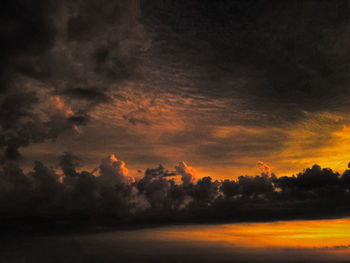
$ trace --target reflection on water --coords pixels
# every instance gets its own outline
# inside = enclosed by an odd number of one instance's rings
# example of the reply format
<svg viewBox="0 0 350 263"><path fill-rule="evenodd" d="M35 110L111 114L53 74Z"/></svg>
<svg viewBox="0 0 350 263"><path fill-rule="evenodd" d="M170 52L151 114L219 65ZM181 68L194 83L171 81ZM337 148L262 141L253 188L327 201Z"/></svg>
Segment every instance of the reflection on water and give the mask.
<svg viewBox="0 0 350 263"><path fill-rule="evenodd" d="M293 221L262 223L248 223L213 225L193 225L161 227L137 230L105 232L96 234L80 235L67 235L40 237L9 242L0 251L0 262L22 262L31 263L50 262L80 263L145 262L265 262L350 262L350 219L336 219L338 220Z"/></svg>
<svg viewBox="0 0 350 263"><path fill-rule="evenodd" d="M224 243L232 246L254 248L270 247L305 248L332 248L339 249L343 248L346 252L350 252L350 219L338 219L336 220L295 221L286 221L263 223L244 223L236 224L214 225L184 226L168 227L155 230L156 234L152 233L148 230L144 231L144 235L151 235L161 240L175 240L194 241L217 242Z"/></svg>

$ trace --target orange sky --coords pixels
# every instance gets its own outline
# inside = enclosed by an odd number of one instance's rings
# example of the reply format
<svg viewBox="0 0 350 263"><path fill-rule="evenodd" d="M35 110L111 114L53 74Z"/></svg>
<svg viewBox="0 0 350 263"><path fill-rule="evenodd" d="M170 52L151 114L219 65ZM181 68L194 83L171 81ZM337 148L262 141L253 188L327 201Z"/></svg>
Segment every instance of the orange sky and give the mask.
<svg viewBox="0 0 350 263"><path fill-rule="evenodd" d="M136 178L142 175L137 171L156 166L160 164L171 170L179 161L184 161L194 167L198 172L199 177L210 176L215 179L235 178L241 175L253 175L261 173L256 163L261 161L269 166L272 172L278 176L295 174L316 163L324 167L329 167L340 172L345 170L350 159L350 130L346 116L326 113L310 114L303 120L293 124L279 127L268 127L253 125L235 125L227 123L223 120L215 119L215 114L220 114L211 107L222 107L227 102L219 100L213 102L209 110L206 102L203 109L199 101L178 98L168 95L161 97L153 97L144 93L140 94L134 94L127 88L124 95L131 98L121 101L116 100L112 103L100 106L92 112L93 120L85 127L79 128L79 132L69 131L62 135L55 141L48 141L21 149L27 165L33 160L38 159L49 162L64 151L69 150L81 156L83 161L83 166L92 169L98 165L101 159L110 154L114 154L120 159L125 161L130 173ZM53 97L50 101L58 101L63 114L74 111L74 105L70 106L65 104L59 97ZM138 119L147 120L147 123L130 123L122 117L129 114Z"/></svg>
<svg viewBox="0 0 350 263"><path fill-rule="evenodd" d="M72 3L62 1L47 7L50 12L37 13L42 8L33 8L31 16L41 18L34 21L27 16L5 23L4 27L14 23L22 26L11 28L14 32L4 36L9 41L4 48L3 81L4 85L2 131L5 153L10 158L19 158L24 168L29 169L35 160L40 160L54 168L58 168L57 160L63 152L70 151L82 158L82 168L94 169L105 156L113 154L124 162L132 175L138 177L146 169L161 164L170 169L182 161L195 168L200 177L209 175L216 179L235 178L240 175L255 175L261 173L256 163L260 161L268 165L277 176L290 175L316 164L343 172L349 161L350 119L348 115L350 108L349 48L350 20L345 14L349 7L347 2L337 3L312 1L280 3L276 2L225 1L219 4L211 1L195 1L179 3L172 1L110 1L106 8L83 1ZM39 32L28 34L21 30L28 25Z"/></svg>

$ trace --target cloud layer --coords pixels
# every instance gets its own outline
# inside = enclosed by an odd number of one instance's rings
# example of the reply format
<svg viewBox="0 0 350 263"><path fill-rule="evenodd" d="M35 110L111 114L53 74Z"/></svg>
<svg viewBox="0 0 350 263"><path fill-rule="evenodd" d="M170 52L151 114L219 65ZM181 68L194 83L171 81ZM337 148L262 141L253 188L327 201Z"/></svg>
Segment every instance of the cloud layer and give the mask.
<svg viewBox="0 0 350 263"><path fill-rule="evenodd" d="M174 1L124 0L54 1L4 0L0 12L0 122L1 209L9 218L27 216L60 217L117 218L121 220L200 220L232 219L241 220L319 216L348 213L348 172L341 174L315 166L296 176L276 178L271 169L281 176L296 172L315 163L340 170L348 162L350 149L349 88L349 50L350 22L348 1L219 1ZM263 175L255 177L239 176L252 173L256 162ZM169 171L165 167L187 159L196 169L182 162ZM125 162L112 155L105 157L105 153L118 152ZM140 169L145 170L144 176L130 176ZM78 158L69 152L74 152L85 158ZM96 160L103 160L96 169Z"/></svg>
<svg viewBox="0 0 350 263"><path fill-rule="evenodd" d="M242 221L257 221L285 219L345 216L350 215L350 170L346 170L342 175L316 165L290 177L283 176L278 178L273 174L269 175L264 172L259 176L241 176L236 180L214 180L210 177L197 178L193 168L182 162L172 172L161 166L147 169L142 177L136 180L129 174L124 162L112 155L102 159L99 167L91 171L79 170L81 158L67 152L60 157L59 164L62 172L56 172L37 160L32 171L24 173L14 161L7 161L0 173L0 209L4 225L10 225L17 229L23 223L25 227L34 226L39 222L49 221L58 224L63 220L70 225L78 220L79 224L136 224L190 222Z"/></svg>

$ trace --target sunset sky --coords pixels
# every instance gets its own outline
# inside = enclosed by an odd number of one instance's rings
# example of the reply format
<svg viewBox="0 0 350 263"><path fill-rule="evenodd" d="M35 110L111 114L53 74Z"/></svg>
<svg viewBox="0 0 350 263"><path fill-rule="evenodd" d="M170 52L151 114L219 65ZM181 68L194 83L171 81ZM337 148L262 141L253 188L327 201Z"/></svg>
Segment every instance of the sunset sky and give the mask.
<svg viewBox="0 0 350 263"><path fill-rule="evenodd" d="M0 244L0 262L54 263L147 262L349 262L350 246L350 0L19 0L0 0Z"/></svg>
<svg viewBox="0 0 350 263"><path fill-rule="evenodd" d="M278 176L296 173L316 163L343 172L350 160L350 95L349 91L350 27L349 1L175 1L127 0L115 1L102 0L98 1L36 1L32 4L16 0L1 15L0 39L1 77L1 133L2 159L18 159L24 168L32 166L33 161L39 160L50 166L58 169L58 157L66 150L80 156L84 168L93 169L99 165L99 161L112 153L124 161L131 174L136 178L147 168L161 164L171 170L181 161L193 166L201 177L209 175L216 179L233 178L243 174L253 175L261 173L256 163L261 160Z"/></svg>

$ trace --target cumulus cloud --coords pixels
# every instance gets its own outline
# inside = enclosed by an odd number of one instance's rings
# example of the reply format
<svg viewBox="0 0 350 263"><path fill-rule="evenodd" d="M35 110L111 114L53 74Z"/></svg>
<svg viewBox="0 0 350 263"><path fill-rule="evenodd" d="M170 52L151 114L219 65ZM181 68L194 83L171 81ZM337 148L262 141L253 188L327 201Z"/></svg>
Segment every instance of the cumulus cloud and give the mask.
<svg viewBox="0 0 350 263"><path fill-rule="evenodd" d="M73 176L77 175L76 168L80 166L80 159L79 157L74 155L70 152L64 152L60 157L59 163L60 167L65 175L68 176Z"/></svg>
<svg viewBox="0 0 350 263"><path fill-rule="evenodd" d="M79 170L84 159L66 151L58 159L61 171L57 171L36 160L33 170L24 173L16 161L6 161L0 168L0 210L6 217L3 222L17 228L16 221L29 226L33 221L22 221L29 217L39 217L59 223L62 218L73 223L78 217L80 223L87 223L91 220L98 224L126 224L153 223L202 222L226 220L241 221L326 217L331 216L348 216L350 212L348 204L350 200L350 169L341 174L316 165L290 177L269 176L265 173L255 176L241 176L236 180L226 179L222 181L214 180L210 177L197 178L194 182L194 169L182 162L176 168L176 172L170 172L162 166L147 169L142 177L136 180L129 174L124 162L118 159L113 154L103 159L99 167L91 171ZM176 183L173 177L179 174L183 177L181 184Z"/></svg>
<svg viewBox="0 0 350 263"><path fill-rule="evenodd" d="M99 180L105 184L108 184L113 185L122 183L130 185L130 184L135 182L135 180L132 176L128 175L128 170L125 166L125 162L118 160L114 154L112 154L106 158L101 161L101 164L99 168L100 170L100 174L98 178Z"/></svg>
<svg viewBox="0 0 350 263"><path fill-rule="evenodd" d="M196 172L194 168L190 166L189 166L184 162L183 161L179 163L178 166L175 166L176 172L181 175L181 179L183 183L183 184L187 185L192 183L192 184L196 182L197 178L196 177Z"/></svg>
<svg viewBox="0 0 350 263"><path fill-rule="evenodd" d="M268 1L158 1L138 0L54 1L5 0L0 11L0 163L0 210L11 217L32 216L94 218L113 218L117 220L186 221L227 219L238 220L256 220L348 214L350 171L345 171L342 175L316 165L294 176L277 178L265 163L257 162L261 176L241 176L236 180L217 181L209 177L200 178L194 169L181 161L172 172L162 166L146 169L143 177L137 180L130 174L124 162L112 155L102 160L94 171L84 171L81 165L83 160L68 151L56 161L62 171L57 172L39 160L29 172L24 172L17 162L21 156L21 148L66 136L68 141L85 134L82 126L92 123L103 123L108 128L118 123L118 136L126 141L122 148L135 160L142 161L168 160L179 153L192 152L204 160L231 165L232 157L237 165L247 156L283 151L286 128L294 128L299 132L292 137L299 138L305 127L294 126L301 120L318 128L319 122L308 117L315 113L336 111L336 116L349 110L348 46L349 6L347 1L328 2L310 1L303 3ZM91 152L103 151L106 136L95 125L94 130L100 140L91 148ZM335 125L347 124L345 119L325 130L313 146L325 141ZM85 143L78 140L73 142L85 150ZM173 180L175 175L180 175L182 185ZM169 148L152 150L159 145ZM111 101L120 103L105 106ZM144 151L141 157L140 144ZM224 128L213 132L219 126Z"/></svg>
<svg viewBox="0 0 350 263"><path fill-rule="evenodd" d="M256 164L259 169L260 169L261 173L266 175L270 177L271 175L271 170L269 166L261 161L258 161Z"/></svg>

